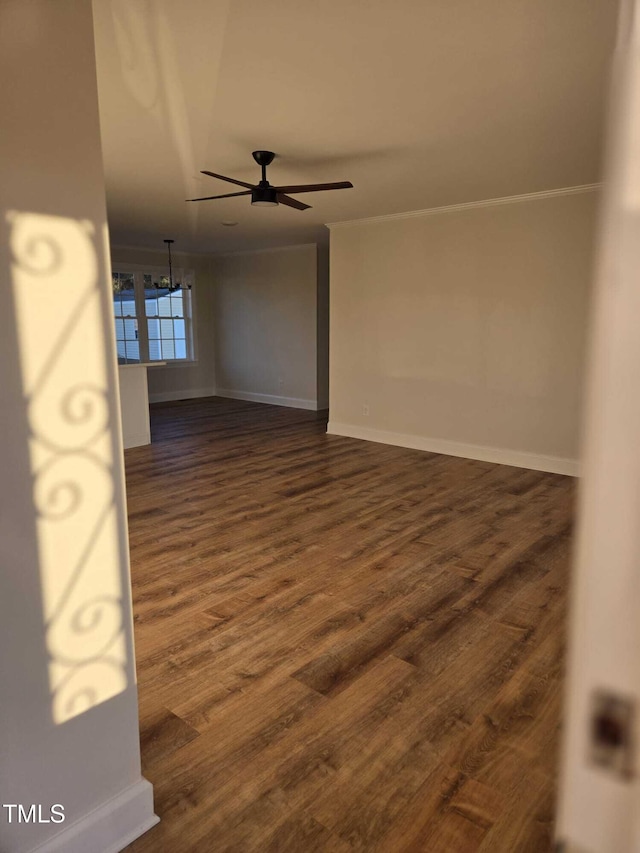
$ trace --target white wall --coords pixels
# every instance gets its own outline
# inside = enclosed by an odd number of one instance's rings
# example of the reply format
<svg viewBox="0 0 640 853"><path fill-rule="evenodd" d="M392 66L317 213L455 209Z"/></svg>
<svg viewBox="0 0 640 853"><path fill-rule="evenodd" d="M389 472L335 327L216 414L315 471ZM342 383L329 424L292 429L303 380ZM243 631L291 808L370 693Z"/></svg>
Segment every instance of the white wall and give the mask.
<svg viewBox="0 0 640 853"><path fill-rule="evenodd" d="M147 367L134 364L127 364L118 366L119 391L121 407L123 448L126 449L145 445L151 442Z"/></svg>
<svg viewBox="0 0 640 853"><path fill-rule="evenodd" d="M106 212L99 130L91 0L6 0L0 4L0 109L3 119L0 147L0 284L3 308L0 328L0 803L41 807L42 820L49 821L53 804L64 806L65 823L18 823L16 811L0 808L0 849L5 853L63 853L101 853L118 850L154 823L151 785L141 778L125 500L106 224Z"/></svg>
<svg viewBox="0 0 640 853"><path fill-rule="evenodd" d="M213 289L210 257L202 255L190 255L172 250L172 260L175 268L193 269L195 276L194 301L196 348L196 363L183 366L173 365L149 368L148 373L149 394L151 402L214 395L216 385L213 328ZM156 266L167 266L167 250L155 251L111 246L111 259L113 267L125 272L127 264Z"/></svg>
<svg viewBox="0 0 640 853"><path fill-rule="evenodd" d="M217 393L221 395L313 409L317 408L317 252L314 244L263 251L219 256L214 260L213 269L215 281L214 316L214 333L216 356Z"/></svg>
<svg viewBox="0 0 640 853"><path fill-rule="evenodd" d="M639 768L640 718L638 700L640 693L640 596L639 592L640 537L640 337L638 333L640 249L640 0L621 3L619 37L613 71L603 214L598 239L598 259L590 342L587 404L585 408L584 476L581 485L570 603L566 691L563 713L563 759L556 833L567 853L636 853L640 848L640 781ZM597 717L602 714L619 721L622 733L620 749L608 750L594 743ZM603 705L596 700L604 694L608 702Z"/></svg>
<svg viewBox="0 0 640 853"><path fill-rule="evenodd" d="M597 192L527 197L504 204L471 205L439 212L331 226L330 432L469 457L577 474L585 340L588 313Z"/></svg>

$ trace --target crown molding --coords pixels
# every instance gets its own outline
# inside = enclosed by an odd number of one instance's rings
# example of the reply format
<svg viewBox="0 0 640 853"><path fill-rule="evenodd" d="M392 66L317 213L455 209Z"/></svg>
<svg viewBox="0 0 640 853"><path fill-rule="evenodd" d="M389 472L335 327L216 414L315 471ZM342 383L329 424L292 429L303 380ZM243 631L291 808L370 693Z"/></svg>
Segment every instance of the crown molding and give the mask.
<svg viewBox="0 0 640 853"><path fill-rule="evenodd" d="M303 248L317 248L318 243L308 241L304 243L251 249L241 249L220 252L216 251L205 252L172 250L172 257L176 258L181 256L187 258L191 257L212 260L220 258L269 253L274 253L297 250ZM118 252L141 252L153 254L166 259L167 255L166 250L146 247L117 244L110 244L110 252L112 259L117 258ZM320 245L328 246L328 242Z"/></svg>
<svg viewBox="0 0 640 853"><path fill-rule="evenodd" d="M253 249L237 250L216 253L211 255L213 260L232 257L251 255L268 254L286 252L299 250L305 248L312 248L317 249L318 244L314 242L306 242L304 243Z"/></svg>
<svg viewBox="0 0 640 853"><path fill-rule="evenodd" d="M531 201L595 192L601 189L602 182L584 185L496 198L403 212L372 217L328 223L325 224L330 230L366 224L421 217L453 212Z"/></svg>
<svg viewBox="0 0 640 853"><path fill-rule="evenodd" d="M109 243L111 255L119 251L125 251L142 252L160 255L166 258L168 250L159 248L152 248L140 246L135 246L120 244L115 244ZM185 257L192 256L206 258L211 257L213 253L208 253L199 251L177 250L172 249L172 257L182 256Z"/></svg>

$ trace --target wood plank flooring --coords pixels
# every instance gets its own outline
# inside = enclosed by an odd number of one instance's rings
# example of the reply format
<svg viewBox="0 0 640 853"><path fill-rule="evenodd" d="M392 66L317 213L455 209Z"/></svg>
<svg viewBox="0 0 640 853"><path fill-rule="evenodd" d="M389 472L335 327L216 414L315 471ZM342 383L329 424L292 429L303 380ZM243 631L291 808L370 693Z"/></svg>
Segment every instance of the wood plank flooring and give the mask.
<svg viewBox="0 0 640 853"><path fill-rule="evenodd" d="M126 459L143 770L154 786L160 824L127 848L132 853L368 851L450 853L535 853L551 849L562 678L565 607L575 482L570 478L325 435L326 419L316 413L213 398L152 407L153 445L126 451Z"/></svg>

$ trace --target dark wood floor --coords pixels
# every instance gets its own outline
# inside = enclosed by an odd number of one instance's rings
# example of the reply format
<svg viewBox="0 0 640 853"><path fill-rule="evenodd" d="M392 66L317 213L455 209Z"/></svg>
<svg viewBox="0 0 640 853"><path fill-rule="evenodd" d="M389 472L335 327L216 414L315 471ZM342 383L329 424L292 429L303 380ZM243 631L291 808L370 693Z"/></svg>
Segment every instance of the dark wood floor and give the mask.
<svg viewBox="0 0 640 853"><path fill-rule="evenodd" d="M144 774L153 782L160 824L128 848L131 853L372 851L448 853L548 851L552 837L563 659L563 637L574 486L570 478L325 435L325 419L315 413L214 398L153 407L153 445L126 452L136 640Z"/></svg>

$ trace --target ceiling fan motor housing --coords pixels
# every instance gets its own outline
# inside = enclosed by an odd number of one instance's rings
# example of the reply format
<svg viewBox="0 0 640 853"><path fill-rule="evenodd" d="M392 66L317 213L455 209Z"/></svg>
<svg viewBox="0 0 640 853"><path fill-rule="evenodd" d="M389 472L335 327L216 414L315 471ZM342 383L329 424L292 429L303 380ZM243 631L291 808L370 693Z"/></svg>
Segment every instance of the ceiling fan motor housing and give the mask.
<svg viewBox="0 0 640 853"><path fill-rule="evenodd" d="M251 192L251 204L255 206L278 206L277 194L276 189L268 185L264 186L263 183L267 183L261 181L259 186L255 187Z"/></svg>

